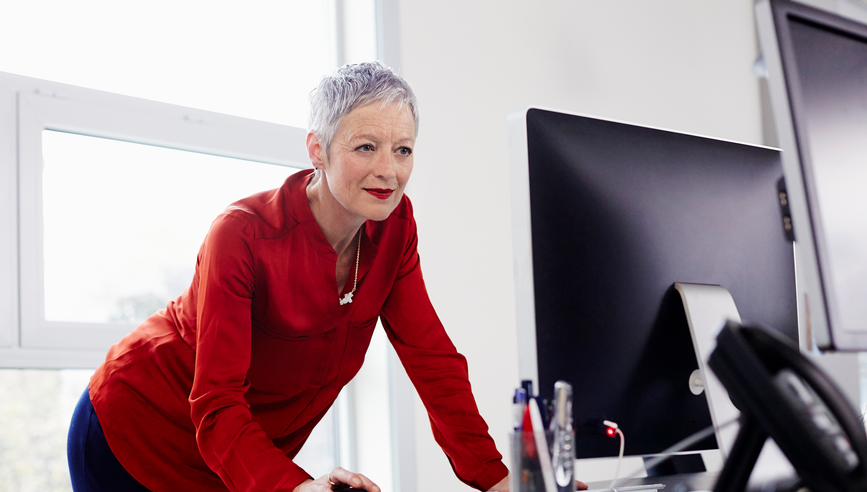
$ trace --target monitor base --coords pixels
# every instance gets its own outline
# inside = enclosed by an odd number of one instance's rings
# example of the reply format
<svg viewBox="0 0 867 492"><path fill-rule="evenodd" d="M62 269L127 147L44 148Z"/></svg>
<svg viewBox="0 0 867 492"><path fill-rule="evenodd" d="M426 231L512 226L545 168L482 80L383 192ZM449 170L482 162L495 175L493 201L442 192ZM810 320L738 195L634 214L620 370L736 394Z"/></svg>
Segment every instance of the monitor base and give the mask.
<svg viewBox="0 0 867 492"><path fill-rule="evenodd" d="M694 454L676 455L670 457L661 463L652 468L646 469L647 477L653 477L680 475L688 473L699 473L707 471L700 453ZM645 465L653 458L644 458Z"/></svg>

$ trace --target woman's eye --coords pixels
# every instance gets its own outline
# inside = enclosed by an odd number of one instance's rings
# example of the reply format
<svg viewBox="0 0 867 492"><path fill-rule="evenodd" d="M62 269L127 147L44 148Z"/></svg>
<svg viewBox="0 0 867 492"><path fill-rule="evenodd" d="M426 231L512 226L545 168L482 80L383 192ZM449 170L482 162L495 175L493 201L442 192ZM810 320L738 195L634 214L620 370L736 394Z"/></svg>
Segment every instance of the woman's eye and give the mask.
<svg viewBox="0 0 867 492"><path fill-rule="evenodd" d="M402 155L407 156L412 154L412 149L411 149L407 147L401 147L398 149L398 153Z"/></svg>
<svg viewBox="0 0 867 492"><path fill-rule="evenodd" d="M358 147L357 150L368 152L374 150L373 146L369 144L365 144Z"/></svg>

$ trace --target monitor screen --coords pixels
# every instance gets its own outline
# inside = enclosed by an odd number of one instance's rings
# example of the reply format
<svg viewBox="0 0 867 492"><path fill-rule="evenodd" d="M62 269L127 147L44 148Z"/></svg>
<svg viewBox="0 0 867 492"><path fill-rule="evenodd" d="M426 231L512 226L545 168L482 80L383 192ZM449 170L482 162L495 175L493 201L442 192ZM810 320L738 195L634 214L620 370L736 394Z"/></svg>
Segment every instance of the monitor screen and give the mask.
<svg viewBox="0 0 867 492"><path fill-rule="evenodd" d="M804 279L803 293L805 321L822 350L867 350L867 247L867 203L863 199L867 185L867 26L791 1L762 1L756 7L763 54L768 68L769 84L777 130L783 150L783 162L789 189L799 257L799 277Z"/></svg>
<svg viewBox="0 0 867 492"><path fill-rule="evenodd" d="M779 150L741 144L534 108L511 116L510 129L513 188L513 226L519 338L519 370L521 377L536 380L539 396L550 397L557 379L572 383L577 458L617 456L620 443L598 431L602 418L617 422L626 435L626 455L653 455L712 424L706 397L690 392L689 377L698 366L681 300L671 286L676 282L719 285L729 290L743 320L766 324L797 340L797 316L792 243L785 238L777 197L777 183L782 175ZM713 436L692 449L715 449Z"/></svg>

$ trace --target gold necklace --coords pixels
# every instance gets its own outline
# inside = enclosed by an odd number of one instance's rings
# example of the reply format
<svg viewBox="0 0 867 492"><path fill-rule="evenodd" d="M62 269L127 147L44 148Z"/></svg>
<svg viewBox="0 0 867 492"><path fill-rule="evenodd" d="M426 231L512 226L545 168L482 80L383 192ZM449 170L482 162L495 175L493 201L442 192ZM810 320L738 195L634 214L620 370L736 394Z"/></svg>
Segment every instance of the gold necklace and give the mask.
<svg viewBox="0 0 867 492"><path fill-rule="evenodd" d="M359 235L356 260L354 284L352 290L348 293L345 294L343 298L339 299L340 305L344 305L352 302L353 295L357 288L358 272L360 256L361 235L359 230Z"/></svg>

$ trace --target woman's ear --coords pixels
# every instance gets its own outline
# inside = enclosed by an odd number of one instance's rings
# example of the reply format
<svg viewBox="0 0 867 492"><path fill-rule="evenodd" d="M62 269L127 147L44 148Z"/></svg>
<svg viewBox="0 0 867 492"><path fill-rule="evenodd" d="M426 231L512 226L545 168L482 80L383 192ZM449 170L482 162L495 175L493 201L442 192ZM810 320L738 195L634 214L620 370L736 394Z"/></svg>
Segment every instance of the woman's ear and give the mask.
<svg viewBox="0 0 867 492"><path fill-rule="evenodd" d="M323 170L324 164L325 151L318 136L312 131L307 134L306 143L309 158L314 168Z"/></svg>

